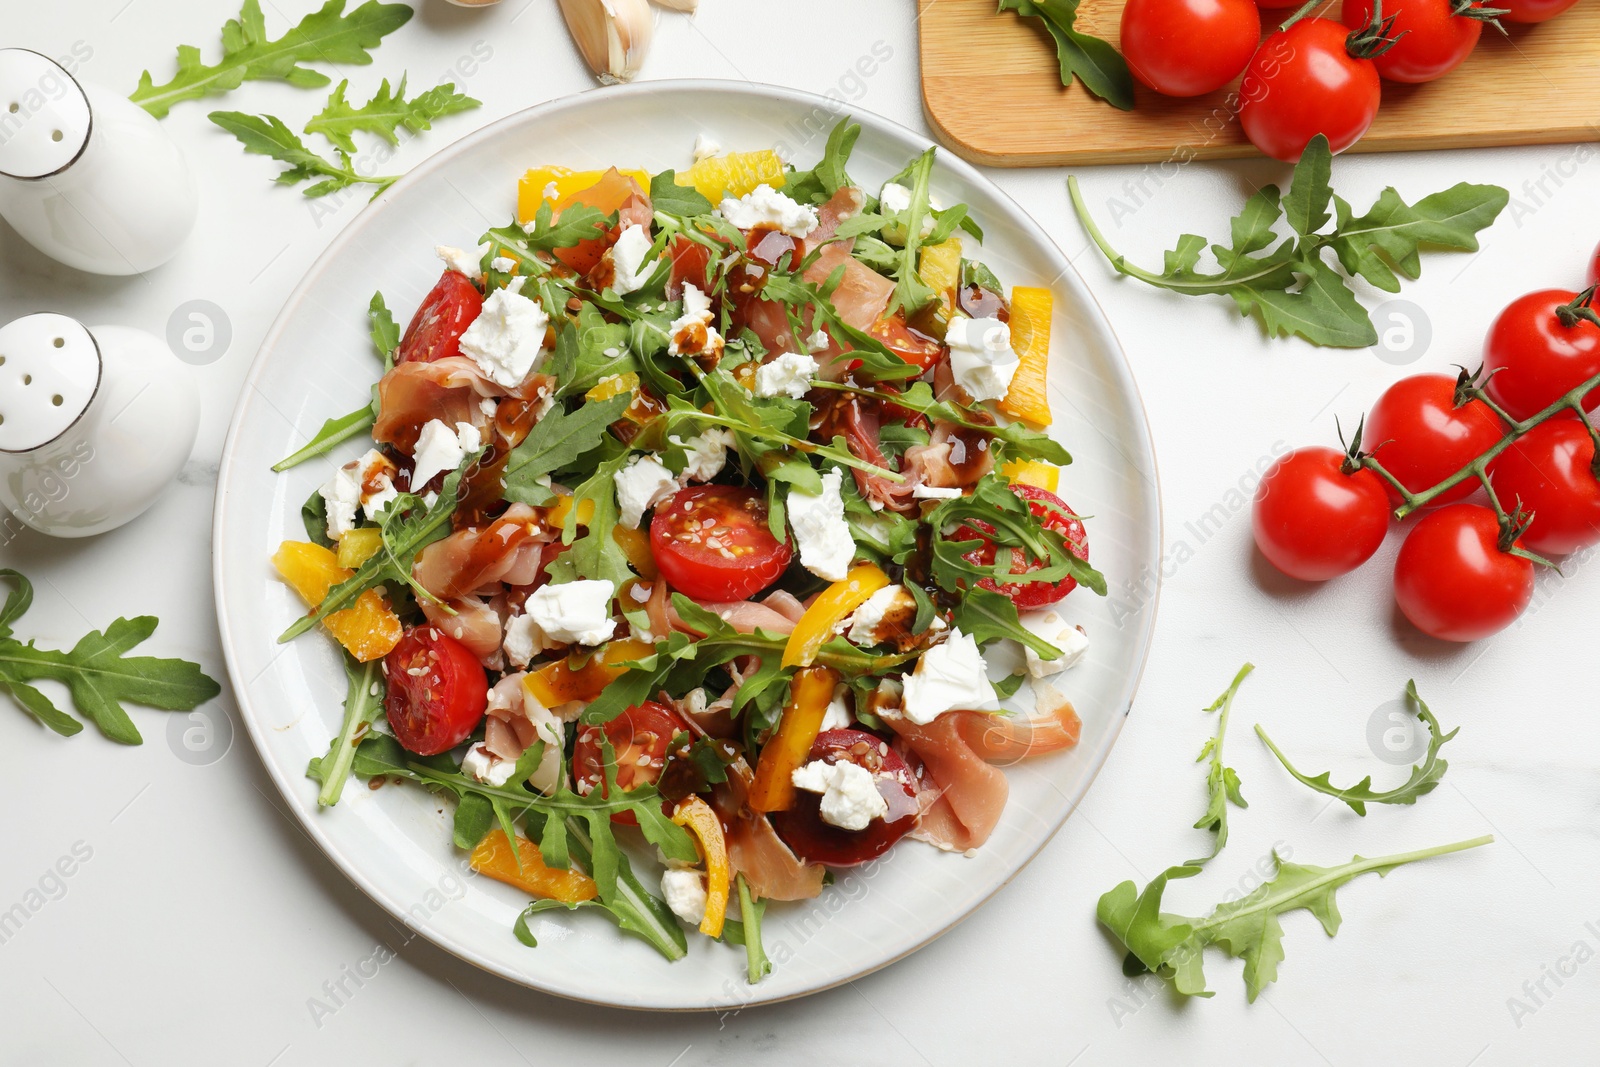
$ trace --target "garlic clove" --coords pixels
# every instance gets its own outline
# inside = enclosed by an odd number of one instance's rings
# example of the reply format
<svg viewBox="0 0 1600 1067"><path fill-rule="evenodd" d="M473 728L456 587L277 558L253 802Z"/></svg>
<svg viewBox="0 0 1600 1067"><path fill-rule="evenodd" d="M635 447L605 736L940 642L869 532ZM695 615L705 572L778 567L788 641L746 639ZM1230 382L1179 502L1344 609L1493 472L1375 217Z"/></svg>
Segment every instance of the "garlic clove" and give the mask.
<svg viewBox="0 0 1600 1067"><path fill-rule="evenodd" d="M653 37L654 17L647 0L560 0L560 7L577 47L590 67L603 83L628 82L637 74L643 63Z"/></svg>
<svg viewBox="0 0 1600 1067"><path fill-rule="evenodd" d="M696 12L699 0L653 0L661 8L692 14Z"/></svg>

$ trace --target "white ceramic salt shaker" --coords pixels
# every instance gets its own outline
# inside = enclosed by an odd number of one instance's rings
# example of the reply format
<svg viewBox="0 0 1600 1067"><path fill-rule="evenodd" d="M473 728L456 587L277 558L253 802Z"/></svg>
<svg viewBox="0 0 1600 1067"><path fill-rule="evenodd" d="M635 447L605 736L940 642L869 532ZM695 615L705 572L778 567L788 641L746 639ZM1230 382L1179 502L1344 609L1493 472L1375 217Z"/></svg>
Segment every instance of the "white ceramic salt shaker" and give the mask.
<svg viewBox="0 0 1600 1067"><path fill-rule="evenodd" d="M151 115L121 96L90 83L80 83L50 58L24 48L0 48L0 214L30 243L50 257L80 270L109 275L141 274L174 256L194 225L198 204L197 188L183 154Z"/></svg>
<svg viewBox="0 0 1600 1067"><path fill-rule="evenodd" d="M66 315L44 313L27 316L0 327L0 501L15 519L0 518L8 541L18 521L41 532L62 537L90 536L124 524L148 508L185 463L197 435L200 407L198 391L187 370L160 339L142 331L118 326L88 327Z"/></svg>

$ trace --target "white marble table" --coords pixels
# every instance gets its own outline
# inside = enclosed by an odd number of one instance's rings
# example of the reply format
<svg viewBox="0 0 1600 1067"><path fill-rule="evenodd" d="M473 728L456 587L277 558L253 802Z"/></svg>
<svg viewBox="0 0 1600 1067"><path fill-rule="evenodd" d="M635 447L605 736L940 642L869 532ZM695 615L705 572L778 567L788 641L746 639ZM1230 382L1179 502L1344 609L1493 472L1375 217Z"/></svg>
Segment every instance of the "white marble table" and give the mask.
<svg viewBox="0 0 1600 1067"><path fill-rule="evenodd" d="M1321 590L1289 589L1253 559L1244 500L1263 461L1286 446L1331 440L1335 413L1350 421L1399 373L1475 360L1483 331L1501 304L1528 288L1575 282L1600 228L1600 158L1546 147L1346 159L1336 164L1337 189L1359 203L1390 183L1412 198L1464 179L1502 183L1518 199L1474 256L1433 256L1403 297L1426 312L1430 343L1403 369L1374 356L1264 340L1223 301L1174 298L1114 280L1069 215L1062 170L993 173L1076 260L1119 331L1143 388L1160 457L1168 555L1156 644L1133 715L1091 795L1035 863L971 920L913 957L859 982L803 1001L734 1015L641 1016L564 1003L481 974L395 925L338 873L289 820L224 696L198 721L137 710L146 745L122 750L92 732L62 740L0 709L10 800L0 815L0 912L25 902L26 919L0 939L0 1064L613 1063L1324 1063L1420 1062L1456 1065L1592 1059L1600 992L1597 822L1600 788L1592 767L1600 733L1587 680L1600 579L1581 564L1541 579L1535 607L1517 627L1479 648L1428 644L1395 618L1387 586L1396 537L1365 572ZM218 305L232 330L227 351L196 370L207 406L196 452L171 493L132 526L81 544L22 535L0 547L0 563L25 569L39 586L26 633L64 642L121 614L159 614L156 650L197 659L221 679L209 574L212 491L227 420L248 362L284 297L363 198L318 206L267 182L272 169L204 121L212 103L180 105L166 122L197 168L204 198L197 233L177 260L141 279L101 279L57 267L0 227L0 320L45 308L164 333L176 308L198 299ZM1254 870L1277 841L1298 861L1330 863L1494 832L1496 846L1354 883L1339 896L1347 926L1331 941L1304 912L1289 917L1281 982L1247 1006L1236 961L1211 959L1212 1000L1185 1004L1127 981L1092 912L1100 892L1196 852L1201 773L1191 762L1209 726L1199 712L1246 658L1260 665L1239 702L1230 752L1252 807L1234 815L1232 844L1206 874L1169 892L1169 908L1193 912L1254 884ZM806 4L706 0L697 20L665 15L644 77L735 77L839 94L857 106L923 129L911 5L905 0L819 0ZM356 98L405 68L416 86L455 68L484 107L405 145L393 165L404 168L481 123L590 84L548 0L513 0L476 12L420 0L418 16L351 75ZM146 65L167 72L179 41L213 48L234 0L80 0L71 4L7 5L0 43L83 56L82 75L128 91ZM1457 738L1446 783L1415 808L1377 809L1362 821L1283 776L1248 730L1258 720L1309 769L1404 777L1369 750L1369 729L1411 676ZM1148 262L1181 230L1221 234L1240 197L1284 169L1254 161L1182 169L1100 168L1081 172L1087 196L1121 249ZM320 99L280 84L250 83L222 107L300 115ZM265 4L274 34L310 4ZM856 55L888 54L870 79L851 72Z"/></svg>

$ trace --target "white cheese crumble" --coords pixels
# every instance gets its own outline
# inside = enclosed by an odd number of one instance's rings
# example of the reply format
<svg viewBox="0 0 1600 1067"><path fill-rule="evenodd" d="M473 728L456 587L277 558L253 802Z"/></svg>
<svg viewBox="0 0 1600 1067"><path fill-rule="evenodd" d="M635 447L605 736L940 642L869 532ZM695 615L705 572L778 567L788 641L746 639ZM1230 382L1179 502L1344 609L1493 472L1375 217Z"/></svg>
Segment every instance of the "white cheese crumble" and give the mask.
<svg viewBox="0 0 1600 1067"><path fill-rule="evenodd" d="M519 286L495 290L484 302L479 314L460 336L459 350L474 361L485 376L499 386L509 389L521 383L534 367L543 349L550 318L538 302L522 295Z"/></svg>
<svg viewBox="0 0 1600 1067"><path fill-rule="evenodd" d="M507 620L502 648L509 662L516 668L525 668L536 654L544 650L543 635L533 618L525 613L512 616Z"/></svg>
<svg viewBox="0 0 1600 1067"><path fill-rule="evenodd" d="M854 728L855 719L851 709L849 686L840 682L835 687L821 724L819 733L839 729Z"/></svg>
<svg viewBox="0 0 1600 1067"><path fill-rule="evenodd" d="M515 270L517 265L515 260L502 256L497 256L491 260L490 267L495 271L502 273L511 273Z"/></svg>
<svg viewBox="0 0 1600 1067"><path fill-rule="evenodd" d="M951 320L947 328L946 342L950 347L950 366L954 379L975 401L992 400L1004 397L1019 365L1018 358L1012 349L1009 326L996 318L973 319L959 315Z"/></svg>
<svg viewBox="0 0 1600 1067"><path fill-rule="evenodd" d="M797 541L802 565L817 576L829 581L843 581L855 554L855 544L844 511L841 493L842 471L836 467L822 475L822 491L818 494L807 493L792 487L787 495L787 515Z"/></svg>
<svg viewBox="0 0 1600 1067"><path fill-rule="evenodd" d="M696 137L692 152L694 162L698 163L722 152L722 145L713 138L701 132Z"/></svg>
<svg viewBox="0 0 1600 1067"><path fill-rule="evenodd" d="M642 226L631 224L624 229L611 250L614 276L610 287L620 296L634 292L641 288L655 268L654 261L647 266L644 261L651 248L652 242Z"/></svg>
<svg viewBox="0 0 1600 1067"><path fill-rule="evenodd" d="M815 353L824 351L831 345L831 338L825 329L819 328L806 339L807 347L810 352Z"/></svg>
<svg viewBox="0 0 1600 1067"><path fill-rule="evenodd" d="M669 499L679 488L676 478L654 455L645 455L638 458L614 475L621 523L631 529L637 529L645 511Z"/></svg>
<svg viewBox="0 0 1600 1067"><path fill-rule="evenodd" d="M1088 638L1079 627L1067 625L1055 611L1030 612L1018 620L1026 629L1061 650L1061 657L1049 660L1042 659L1031 647L1024 646L1026 669L1031 678L1039 679L1060 673L1075 666L1081 661L1089 646Z"/></svg>
<svg viewBox="0 0 1600 1067"><path fill-rule="evenodd" d="M731 198L724 199L720 205L721 214L731 224L742 231L768 226L794 238L804 238L820 225L816 209L799 203L768 185L760 184L751 192L736 200Z"/></svg>
<svg viewBox="0 0 1600 1067"><path fill-rule="evenodd" d="M735 445L733 431L715 426L685 441L673 441L686 449L686 465L679 479L684 482L709 482L722 471L726 463L727 451Z"/></svg>
<svg viewBox="0 0 1600 1067"><path fill-rule="evenodd" d="M683 297L683 313L669 325L669 353L673 355L696 355L703 354L719 356L724 348L724 338L711 326L712 314L709 296L691 283L685 283ZM684 343L686 338L694 338L698 343L692 346ZM705 334L702 342L698 337L701 331Z"/></svg>
<svg viewBox="0 0 1600 1067"><path fill-rule="evenodd" d="M480 265L482 257L488 252L490 246L486 243L479 245L473 253L453 246L438 245L435 249L436 255L441 259L448 269L461 273L474 280L479 280L484 276Z"/></svg>
<svg viewBox="0 0 1600 1067"><path fill-rule="evenodd" d="M955 628L945 642L930 649L921 656L913 673L905 676L903 710L904 717L917 725L926 725L945 712L958 709L981 710L999 710L999 703L994 690L988 679L985 664L974 639Z"/></svg>
<svg viewBox="0 0 1600 1067"><path fill-rule="evenodd" d="M319 489L323 498L326 517L326 532L329 539L337 541L343 534L356 527L356 513L360 503L360 474L347 465L335 470L328 481Z"/></svg>
<svg viewBox="0 0 1600 1067"><path fill-rule="evenodd" d="M914 499L952 499L961 497L963 493L962 489L931 486L919 484L913 488L912 495Z"/></svg>
<svg viewBox="0 0 1600 1067"><path fill-rule="evenodd" d="M414 493L439 473L454 471L459 467L466 455L479 449L482 443L479 431L469 423L457 423L454 432L439 419L431 419L423 426L415 446L413 472L410 483Z"/></svg>
<svg viewBox="0 0 1600 1067"><path fill-rule="evenodd" d="M704 920L707 898L707 893L701 873L693 869L668 869L662 874L661 887L663 898L673 913L688 924L697 925Z"/></svg>
<svg viewBox="0 0 1600 1067"><path fill-rule="evenodd" d="M877 591L858 607L850 619L847 639L858 646L869 647L886 639L887 635L880 632L884 621L891 611L898 609L902 614L908 604L914 612L915 600L902 585L889 585Z"/></svg>
<svg viewBox="0 0 1600 1067"><path fill-rule="evenodd" d="M501 759L489 752L482 741L471 746L463 757L460 767L463 774L479 782L498 787L506 785L515 771L516 761Z"/></svg>
<svg viewBox="0 0 1600 1067"><path fill-rule="evenodd" d="M818 362L807 354L783 353L773 360L758 367L755 376L755 395L762 397L786 396L794 399L803 399L819 370Z"/></svg>
<svg viewBox="0 0 1600 1067"><path fill-rule="evenodd" d="M598 645L612 638L616 625L611 611L615 585L609 580L578 580L562 584L543 586L528 596L523 613L549 642L588 645Z"/></svg>
<svg viewBox="0 0 1600 1067"><path fill-rule="evenodd" d="M878 790L874 776L864 768L846 760L831 765L821 760L815 760L791 772L791 780L796 788L821 794L820 813L823 822L848 831L864 830L874 818L882 818L888 814L887 804Z"/></svg>

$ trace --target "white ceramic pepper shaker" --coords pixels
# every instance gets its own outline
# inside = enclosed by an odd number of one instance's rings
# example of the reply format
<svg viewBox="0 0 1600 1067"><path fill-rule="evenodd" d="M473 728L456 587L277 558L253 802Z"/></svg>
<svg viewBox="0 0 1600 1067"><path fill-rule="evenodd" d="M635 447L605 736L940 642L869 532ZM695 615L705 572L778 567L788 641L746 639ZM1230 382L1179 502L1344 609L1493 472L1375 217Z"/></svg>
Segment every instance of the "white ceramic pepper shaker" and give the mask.
<svg viewBox="0 0 1600 1067"><path fill-rule="evenodd" d="M80 83L50 58L24 48L0 48L0 214L29 242L49 257L81 270L114 276L141 273L167 261L176 253L194 225L198 203L196 185L183 154L151 115L126 99L96 85Z"/></svg>
<svg viewBox="0 0 1600 1067"><path fill-rule="evenodd" d="M187 370L160 339L142 331L118 326L88 327L66 315L43 313L20 318L0 328L0 501L14 518L0 517L0 544L18 531L17 522L54 536L85 537L122 525L148 508L187 460L197 433L200 407L198 391Z"/></svg>

